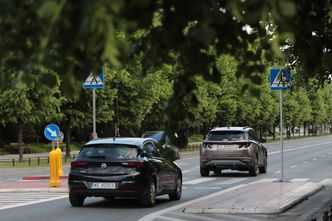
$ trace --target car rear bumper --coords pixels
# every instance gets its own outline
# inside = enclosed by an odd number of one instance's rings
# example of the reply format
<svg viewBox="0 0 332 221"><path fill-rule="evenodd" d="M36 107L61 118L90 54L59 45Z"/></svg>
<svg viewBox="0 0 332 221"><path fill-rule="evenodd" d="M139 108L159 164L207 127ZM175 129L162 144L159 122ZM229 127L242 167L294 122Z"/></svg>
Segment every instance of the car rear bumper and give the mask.
<svg viewBox="0 0 332 221"><path fill-rule="evenodd" d="M230 159L213 159L201 160L201 167L206 167L212 169L223 169L242 170L247 170L251 167L253 167L255 162L254 161L252 158L248 157L240 157L242 158Z"/></svg>
<svg viewBox="0 0 332 221"><path fill-rule="evenodd" d="M118 180L92 179L86 180L73 176L69 175L68 183L69 191L72 194L87 196L106 197L139 197L143 196L146 192L148 188L149 184L149 179L143 179L139 177L134 177L131 179L122 180ZM115 183L115 189L93 189L91 184L95 182L110 182Z"/></svg>

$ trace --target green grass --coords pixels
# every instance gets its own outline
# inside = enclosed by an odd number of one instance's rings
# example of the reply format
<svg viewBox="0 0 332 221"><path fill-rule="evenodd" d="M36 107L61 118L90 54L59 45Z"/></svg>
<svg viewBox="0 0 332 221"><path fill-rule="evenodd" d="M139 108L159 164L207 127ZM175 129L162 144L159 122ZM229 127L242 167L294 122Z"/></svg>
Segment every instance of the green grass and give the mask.
<svg viewBox="0 0 332 221"><path fill-rule="evenodd" d="M193 135L188 138L188 142L190 143L197 142L203 142L204 140L204 135L198 134L194 134L196 135Z"/></svg>

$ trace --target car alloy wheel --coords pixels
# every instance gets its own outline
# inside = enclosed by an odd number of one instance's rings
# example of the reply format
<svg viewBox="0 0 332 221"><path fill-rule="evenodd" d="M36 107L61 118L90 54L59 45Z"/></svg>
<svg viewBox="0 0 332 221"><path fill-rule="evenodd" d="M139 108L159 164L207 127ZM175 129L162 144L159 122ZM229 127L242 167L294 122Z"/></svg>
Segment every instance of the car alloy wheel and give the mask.
<svg viewBox="0 0 332 221"><path fill-rule="evenodd" d="M257 176L258 172L258 159L256 156L256 160L254 166L249 169L249 175L252 176Z"/></svg>
<svg viewBox="0 0 332 221"><path fill-rule="evenodd" d="M149 187L146 193L141 200L141 203L143 207L153 207L155 205L156 195L156 188L155 188L156 186L154 181L152 180L150 183Z"/></svg>
<svg viewBox="0 0 332 221"><path fill-rule="evenodd" d="M181 198L182 192L182 179L178 174L177 178L176 189L175 188L174 192L170 193L169 196L170 200L179 200Z"/></svg>
<svg viewBox="0 0 332 221"><path fill-rule="evenodd" d="M202 177L206 177L209 176L209 172L211 172L205 167L200 167L200 173Z"/></svg>

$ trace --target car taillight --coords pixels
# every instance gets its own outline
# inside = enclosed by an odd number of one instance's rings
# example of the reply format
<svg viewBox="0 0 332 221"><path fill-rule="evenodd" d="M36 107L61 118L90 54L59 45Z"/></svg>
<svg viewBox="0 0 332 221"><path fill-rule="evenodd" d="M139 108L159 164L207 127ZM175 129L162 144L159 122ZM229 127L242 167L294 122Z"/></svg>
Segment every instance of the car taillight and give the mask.
<svg viewBox="0 0 332 221"><path fill-rule="evenodd" d="M72 161L71 164L71 168L75 168L84 167L88 164L87 162L79 161Z"/></svg>
<svg viewBox="0 0 332 221"><path fill-rule="evenodd" d="M133 167L137 169L138 170L142 168L143 166L143 162L136 161L132 161L130 162L123 162L122 165L130 167Z"/></svg>

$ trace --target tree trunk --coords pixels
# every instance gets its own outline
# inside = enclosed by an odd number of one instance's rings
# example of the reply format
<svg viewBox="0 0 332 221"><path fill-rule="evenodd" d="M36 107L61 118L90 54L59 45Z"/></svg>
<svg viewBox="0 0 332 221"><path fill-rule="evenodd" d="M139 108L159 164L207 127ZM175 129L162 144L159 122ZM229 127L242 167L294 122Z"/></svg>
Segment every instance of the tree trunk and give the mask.
<svg viewBox="0 0 332 221"><path fill-rule="evenodd" d="M71 125L71 121L70 119L66 122L65 126L66 124L65 129L65 134L66 150L66 157L70 157L71 150L70 143L71 127L70 129Z"/></svg>
<svg viewBox="0 0 332 221"><path fill-rule="evenodd" d="M303 135L305 138L306 134L306 125L307 124L303 123Z"/></svg>
<svg viewBox="0 0 332 221"><path fill-rule="evenodd" d="M18 123L18 139L19 155L19 160L20 162L23 161L23 128L21 123Z"/></svg>
<svg viewBox="0 0 332 221"><path fill-rule="evenodd" d="M38 148L40 144L40 140L39 137L40 139L39 134L39 128L37 128L36 131L36 144Z"/></svg>
<svg viewBox="0 0 332 221"><path fill-rule="evenodd" d="M4 146L3 147L4 143L4 137L3 133L4 129L3 131L3 127L4 126L0 125L0 148L3 148Z"/></svg>

